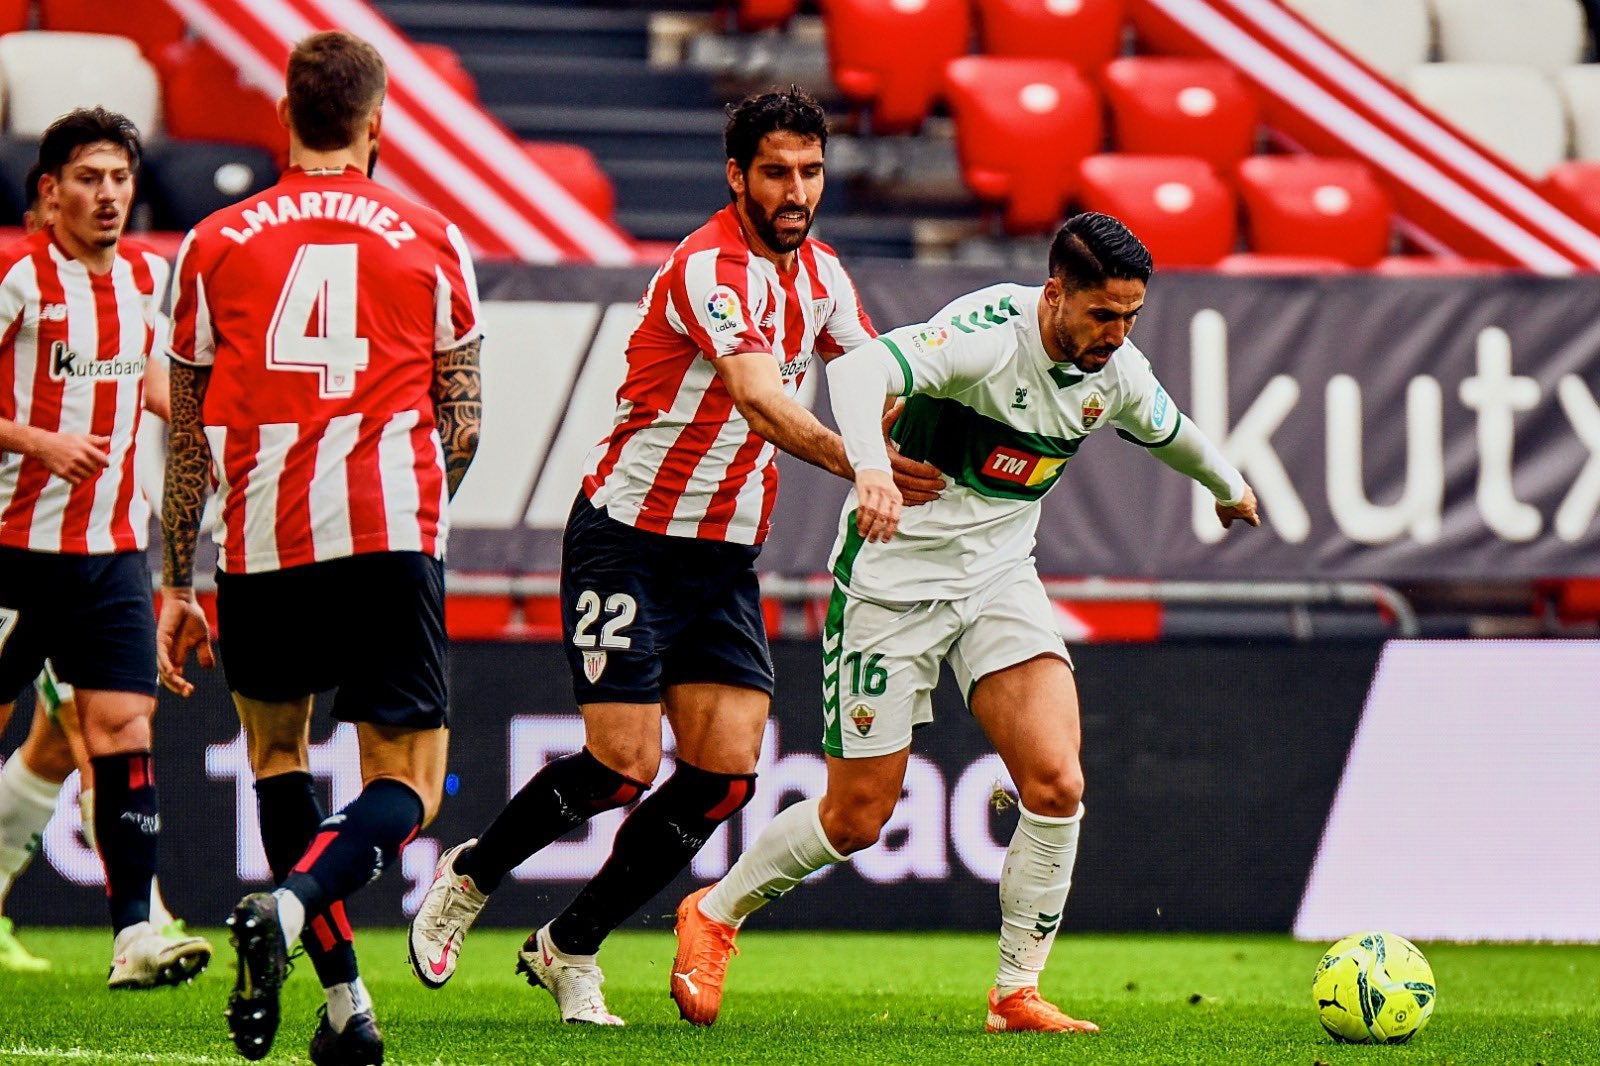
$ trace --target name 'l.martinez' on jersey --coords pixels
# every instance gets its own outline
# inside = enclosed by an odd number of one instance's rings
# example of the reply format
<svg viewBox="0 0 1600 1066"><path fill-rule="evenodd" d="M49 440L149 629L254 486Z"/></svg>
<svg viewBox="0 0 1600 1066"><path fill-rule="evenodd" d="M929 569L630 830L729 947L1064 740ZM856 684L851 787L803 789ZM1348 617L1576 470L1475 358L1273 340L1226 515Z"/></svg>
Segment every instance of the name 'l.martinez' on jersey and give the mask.
<svg viewBox="0 0 1600 1066"><path fill-rule="evenodd" d="M750 430L712 364L716 358L745 353L769 353L777 360L787 394L794 397L816 353L837 354L868 342L876 335L835 252L810 238L795 253L795 268L786 274L751 249L732 204L684 240L652 279L639 304L641 319L627 343L627 373L619 392L614 427L587 457L583 490L591 502L622 523L659 534L759 545L767 535L778 486L775 446Z"/></svg>
<svg viewBox="0 0 1600 1066"><path fill-rule="evenodd" d="M91 555L146 548L151 507L135 478L134 445L142 414L144 369L155 339L165 329L158 309L169 272L164 258L134 240L121 240L110 272L95 274L65 251L48 227L0 252L0 417L53 432L109 436L108 466L76 485L51 473L39 458L0 452L0 545L36 551Z"/></svg>
<svg viewBox="0 0 1600 1066"><path fill-rule="evenodd" d="M1062 479L1062 473L1088 434L1109 424L1145 447L1160 447L1175 438L1182 417L1154 375L1147 359L1132 343L1124 343L1100 372L1085 375L1070 364L1051 361L1039 335L1037 307L1042 288L1003 283L952 301L927 323L900 327L879 338L901 364L909 397L892 435L904 455L938 465L949 483L939 499L903 510L898 532L888 542L866 543L855 530L853 488L844 507L832 558L833 575L854 595L885 603L909 603L967 597L1032 554L1042 497Z"/></svg>

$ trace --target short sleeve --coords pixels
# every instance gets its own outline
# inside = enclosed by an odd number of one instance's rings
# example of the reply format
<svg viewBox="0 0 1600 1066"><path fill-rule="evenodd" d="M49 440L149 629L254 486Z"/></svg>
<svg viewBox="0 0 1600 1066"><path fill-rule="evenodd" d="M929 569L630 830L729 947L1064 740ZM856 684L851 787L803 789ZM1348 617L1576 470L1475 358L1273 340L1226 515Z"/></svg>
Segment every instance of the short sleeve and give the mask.
<svg viewBox="0 0 1600 1066"><path fill-rule="evenodd" d="M824 322L819 325L815 346L818 352L834 355L849 351L867 343L878 335L862 305L852 279L837 260L823 255L817 255L818 273L827 272L821 280L827 285L832 298L832 308Z"/></svg>
<svg viewBox="0 0 1600 1066"><path fill-rule="evenodd" d="M473 261L462 234L454 224L447 224L446 241L436 265L435 320L434 351L444 351L457 347L481 336L481 308Z"/></svg>
<svg viewBox="0 0 1600 1066"><path fill-rule="evenodd" d="M190 230L180 247L172 277L171 297L172 321L168 355L174 361L195 366L210 366L214 363L216 349L213 323L206 296L204 275L201 269L203 249L198 246L196 231Z"/></svg>
<svg viewBox="0 0 1600 1066"><path fill-rule="evenodd" d="M1127 394L1110 422L1137 443L1152 447L1159 447L1169 443L1176 435L1181 419L1177 408L1164 388L1155 377L1147 359L1138 349L1126 344L1113 358L1124 362L1122 372Z"/></svg>
<svg viewBox="0 0 1600 1066"><path fill-rule="evenodd" d="M669 322L693 341L703 354L710 358L753 352L771 352L770 343L756 326L761 310L750 297L750 270L745 258L713 249L690 254L676 273L668 296L671 310Z"/></svg>
<svg viewBox="0 0 1600 1066"><path fill-rule="evenodd" d="M900 327L883 334L878 338L900 365L906 383L898 393L904 397L913 394L948 395L959 392L983 379L1004 363L1010 352L1009 330L990 330L965 333L938 321Z"/></svg>

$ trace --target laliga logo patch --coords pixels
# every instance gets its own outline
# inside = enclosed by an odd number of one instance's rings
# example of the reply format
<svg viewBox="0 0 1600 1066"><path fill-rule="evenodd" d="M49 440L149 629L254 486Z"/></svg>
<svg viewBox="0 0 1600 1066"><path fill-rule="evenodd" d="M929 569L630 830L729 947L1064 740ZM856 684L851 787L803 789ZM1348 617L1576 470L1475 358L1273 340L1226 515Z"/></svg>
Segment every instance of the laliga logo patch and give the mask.
<svg viewBox="0 0 1600 1066"><path fill-rule="evenodd" d="M1082 407L1082 425L1086 430L1091 428L1097 423L1104 411L1104 400L1098 392L1092 392L1089 397L1084 400Z"/></svg>
<svg viewBox="0 0 1600 1066"><path fill-rule="evenodd" d="M584 674L591 685L597 683L607 664L607 652L603 650L583 650Z"/></svg>
<svg viewBox="0 0 1600 1066"><path fill-rule="evenodd" d="M875 711L869 706L863 704L852 710L849 716L861 736L866 736L870 733L875 717Z"/></svg>
<svg viewBox="0 0 1600 1066"><path fill-rule="evenodd" d="M716 333L739 326L741 307L739 297L732 289L725 286L718 286L711 293L706 302L707 311L714 324L712 328Z"/></svg>
<svg viewBox="0 0 1600 1066"><path fill-rule="evenodd" d="M946 328L941 326L927 326L914 337L914 343L919 347L929 350L937 349L945 345L949 339L949 334Z"/></svg>

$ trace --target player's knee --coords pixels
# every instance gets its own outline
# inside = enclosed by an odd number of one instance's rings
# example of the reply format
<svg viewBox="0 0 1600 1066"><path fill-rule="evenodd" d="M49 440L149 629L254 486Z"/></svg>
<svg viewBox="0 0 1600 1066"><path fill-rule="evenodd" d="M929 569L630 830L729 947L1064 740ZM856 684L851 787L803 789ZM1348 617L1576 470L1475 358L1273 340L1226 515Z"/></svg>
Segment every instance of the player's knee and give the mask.
<svg viewBox="0 0 1600 1066"><path fill-rule="evenodd" d="M662 755L658 737L654 746L631 736L596 735L587 738L586 746L595 759L605 767L624 777L637 782L653 782L659 772Z"/></svg>
<svg viewBox="0 0 1600 1066"><path fill-rule="evenodd" d="M31 732L17 752L29 770L45 780L56 783L62 782L76 769L70 746L58 731Z"/></svg>
<svg viewBox="0 0 1600 1066"><path fill-rule="evenodd" d="M1021 788L1021 802L1030 812L1043 817L1069 817L1076 813L1084 791L1084 776L1080 765L1074 760L1072 764L1053 768L1030 777Z"/></svg>
<svg viewBox="0 0 1600 1066"><path fill-rule="evenodd" d="M825 801L819 808L819 819L830 844L841 854L850 855L871 847L877 843L893 811L893 805L885 807L879 804L846 802L831 804Z"/></svg>

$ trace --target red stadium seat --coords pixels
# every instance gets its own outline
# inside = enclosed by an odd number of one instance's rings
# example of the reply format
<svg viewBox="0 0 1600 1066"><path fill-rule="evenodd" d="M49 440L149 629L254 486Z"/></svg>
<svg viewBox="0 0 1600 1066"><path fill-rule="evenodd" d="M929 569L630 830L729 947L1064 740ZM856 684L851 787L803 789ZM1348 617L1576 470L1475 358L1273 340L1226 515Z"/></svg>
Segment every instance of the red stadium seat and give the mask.
<svg viewBox="0 0 1600 1066"><path fill-rule="evenodd" d="M609 178L588 149L578 145L556 142L523 141L522 146L526 154L543 169L565 190L601 219L614 223L615 191Z"/></svg>
<svg viewBox="0 0 1600 1066"><path fill-rule="evenodd" d="M8 33L22 31L29 28L30 0L0 0L0 33Z"/></svg>
<svg viewBox="0 0 1600 1066"><path fill-rule="evenodd" d="M288 135L276 119L276 98L241 81L231 63L205 41L187 40L168 45L154 59L162 81L167 134L180 139L242 143L267 149L282 163L287 159Z"/></svg>
<svg viewBox="0 0 1600 1066"><path fill-rule="evenodd" d="M185 20L166 2L109 2L105 0L39 0L39 28L54 31L98 33L127 37L135 41L145 56L152 60L165 47L182 39L186 31Z"/></svg>
<svg viewBox="0 0 1600 1066"><path fill-rule="evenodd" d="M1157 267L1211 266L1233 251L1237 236L1235 203L1232 192L1205 160L1196 157L1103 154L1086 157L1080 166L1081 187L1078 200L1085 209L1107 213L1121 219L1149 247Z"/></svg>
<svg viewBox="0 0 1600 1066"><path fill-rule="evenodd" d="M1545 190L1553 200L1595 231L1600 233L1600 161L1570 161L1556 165L1545 179Z"/></svg>
<svg viewBox="0 0 1600 1066"><path fill-rule="evenodd" d="M747 33L786 26L799 9L799 0L739 0L731 6L737 29Z"/></svg>
<svg viewBox="0 0 1600 1066"><path fill-rule="evenodd" d="M1255 96L1235 69L1223 61L1199 58L1135 56L1112 60L1103 70L1103 84L1111 107L1113 142L1118 151L1142 154L1180 154L1203 157L1222 175L1230 175L1234 166L1254 150L1260 108Z"/></svg>
<svg viewBox="0 0 1600 1066"><path fill-rule="evenodd" d="M1390 248L1392 201L1365 163L1352 159L1305 156L1255 156L1241 161L1237 171L1240 195L1245 207L1248 242L1253 251L1267 254L1329 256L1357 267L1372 267Z"/></svg>
<svg viewBox="0 0 1600 1066"><path fill-rule="evenodd" d="M966 0L829 0L822 6L832 78L843 95L857 105L870 106L873 130L878 133L912 132L919 128L940 91L946 62L966 53L970 34L970 17Z"/></svg>
<svg viewBox="0 0 1600 1066"><path fill-rule="evenodd" d="M1499 263L1467 258L1418 254L1397 254L1381 258L1372 268L1375 273L1391 276L1453 276L1508 272L1516 269Z"/></svg>
<svg viewBox="0 0 1600 1066"><path fill-rule="evenodd" d="M415 51L433 71L470 101L478 102L479 98L476 80L463 64L457 52L447 45L421 42L414 42L412 46Z"/></svg>
<svg viewBox="0 0 1600 1066"><path fill-rule="evenodd" d="M991 55L1063 59L1087 73L1098 69L1120 51L1125 17L1125 0L979 0L977 5L983 51Z"/></svg>
<svg viewBox="0 0 1600 1066"><path fill-rule="evenodd" d="M1100 107L1095 91L1073 65L1061 60L967 56L951 61L946 68L947 99L955 119L957 151L966 185L982 200L1005 204L1005 227L1011 233L1042 232L1053 229L1074 189L1079 162L1101 145Z"/></svg>
<svg viewBox="0 0 1600 1066"><path fill-rule="evenodd" d="M1239 275L1292 275L1345 273L1352 269L1348 264L1338 259L1320 256L1301 256L1247 253L1235 253L1225 257L1216 263L1215 268L1218 272Z"/></svg>

